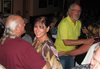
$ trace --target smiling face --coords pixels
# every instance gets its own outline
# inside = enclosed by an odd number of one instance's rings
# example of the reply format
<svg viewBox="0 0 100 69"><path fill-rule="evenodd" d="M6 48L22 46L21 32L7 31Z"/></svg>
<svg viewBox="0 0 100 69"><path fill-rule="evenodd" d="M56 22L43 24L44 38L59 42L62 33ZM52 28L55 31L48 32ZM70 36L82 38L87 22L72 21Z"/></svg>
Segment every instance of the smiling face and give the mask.
<svg viewBox="0 0 100 69"><path fill-rule="evenodd" d="M68 12L69 15L72 19L73 20L75 21L79 19L81 11L81 9L79 5L75 4L71 6Z"/></svg>
<svg viewBox="0 0 100 69"><path fill-rule="evenodd" d="M34 29L34 32L36 36L36 38L39 38L37 39L48 37L47 34L48 30L49 32L49 27L46 27L45 23L45 19L42 18L36 21L33 29Z"/></svg>
<svg viewBox="0 0 100 69"><path fill-rule="evenodd" d="M96 52L95 52L91 61L90 69L100 69L100 48L98 48Z"/></svg>

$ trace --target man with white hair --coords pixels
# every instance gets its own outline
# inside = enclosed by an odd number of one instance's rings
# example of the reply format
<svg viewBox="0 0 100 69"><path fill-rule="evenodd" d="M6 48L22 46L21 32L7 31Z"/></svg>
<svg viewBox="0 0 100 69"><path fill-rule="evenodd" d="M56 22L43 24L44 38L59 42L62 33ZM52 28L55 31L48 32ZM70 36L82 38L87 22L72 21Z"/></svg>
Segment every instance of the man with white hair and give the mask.
<svg viewBox="0 0 100 69"><path fill-rule="evenodd" d="M0 41L0 64L2 64L5 68L10 69L48 69L47 66L43 60L40 56L40 55L36 53L36 52L31 45L32 44L30 44L24 40L20 38L22 37L19 37L25 32L24 29L25 25L24 20L21 16L15 15L10 15L7 19L5 26L5 30L3 36Z"/></svg>

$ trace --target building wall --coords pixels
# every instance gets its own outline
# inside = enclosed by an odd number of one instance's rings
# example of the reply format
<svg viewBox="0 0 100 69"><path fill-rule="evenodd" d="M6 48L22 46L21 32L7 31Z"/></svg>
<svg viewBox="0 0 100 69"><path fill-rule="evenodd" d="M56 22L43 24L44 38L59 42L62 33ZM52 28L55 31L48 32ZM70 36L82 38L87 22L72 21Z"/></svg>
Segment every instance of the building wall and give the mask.
<svg viewBox="0 0 100 69"><path fill-rule="evenodd" d="M60 8L56 7L52 6L54 5L48 5L48 3L46 8L39 8L39 0L33 0L34 2L33 1L33 6L31 7L35 8L33 10L33 15L39 15L46 14L53 13L60 10Z"/></svg>
<svg viewBox="0 0 100 69"><path fill-rule="evenodd" d="M45 8L39 8L39 0L11 0L12 3L11 3L12 5L11 5L12 7L11 7L11 13L10 14L18 14L23 16L37 16L37 15L45 15L45 14L50 14L62 10L60 9L61 7L58 6L58 7L54 7L53 3L52 5L48 5L48 1L51 1L51 0L46 0L47 1L47 6ZM2 11L1 9L2 7L1 6L4 4L1 5L1 1L4 1L4 0L0 0L0 11ZM56 0L56 1L60 1L60 0ZM5 0L6 2L7 0ZM10 0L8 0L9 2ZM44 1L42 0L42 1ZM53 0L52 0L53 1ZM4 11L3 11L4 12Z"/></svg>
<svg viewBox="0 0 100 69"><path fill-rule="evenodd" d="M13 0L12 3L13 1L12 6L12 13L16 14L23 15L23 0Z"/></svg>
<svg viewBox="0 0 100 69"><path fill-rule="evenodd" d="M2 8L1 5L2 6L1 2L3 1L0 0L0 12L3 10L1 10Z"/></svg>
<svg viewBox="0 0 100 69"><path fill-rule="evenodd" d="M22 15L23 15L23 14L27 16L27 15L32 16L41 15L53 13L60 10L58 7L54 7L53 5L49 6L48 3L46 8L39 8L39 0L14 0L13 5L13 13L15 13L19 11L20 11Z"/></svg>

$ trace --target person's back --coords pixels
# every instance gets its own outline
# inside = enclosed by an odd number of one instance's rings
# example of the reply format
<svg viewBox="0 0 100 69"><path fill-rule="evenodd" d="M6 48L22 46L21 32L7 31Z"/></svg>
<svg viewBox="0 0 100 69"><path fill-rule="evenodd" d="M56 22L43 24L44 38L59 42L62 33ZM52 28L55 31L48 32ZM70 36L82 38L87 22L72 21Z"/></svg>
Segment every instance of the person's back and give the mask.
<svg viewBox="0 0 100 69"><path fill-rule="evenodd" d="M37 69L38 66L34 64L36 63L33 64L33 60L35 62L37 62L35 61L39 59L35 59L32 57L34 56L38 58L40 56L36 56L36 53L33 52L36 52L32 50L34 49L30 47L32 47L28 42L24 41L20 38L14 38L16 39L8 38L7 38L3 45L0 47L0 63L1 63L5 66L6 66L7 69L32 69L33 65L34 67L35 68L36 67ZM30 65L28 67L28 64L32 64ZM41 63L41 62L39 64L43 65ZM32 67L29 67L30 66Z"/></svg>

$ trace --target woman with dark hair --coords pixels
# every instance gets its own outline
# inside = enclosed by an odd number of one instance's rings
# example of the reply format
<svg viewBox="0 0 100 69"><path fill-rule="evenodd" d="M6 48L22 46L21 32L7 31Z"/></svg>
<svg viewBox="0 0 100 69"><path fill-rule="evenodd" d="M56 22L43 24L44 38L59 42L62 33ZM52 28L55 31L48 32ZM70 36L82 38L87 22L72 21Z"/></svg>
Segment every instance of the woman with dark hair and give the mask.
<svg viewBox="0 0 100 69"><path fill-rule="evenodd" d="M32 44L35 50L39 53L40 53L43 58L46 62L50 64L51 68L52 69L62 69L62 67L59 61L58 54L58 53L54 47L52 40L50 39L47 33L48 33L50 27L49 26L50 23L48 23L48 19L47 18L42 16L42 17L37 18L34 23L35 23L34 26L33 31L34 29L35 37L34 42Z"/></svg>

